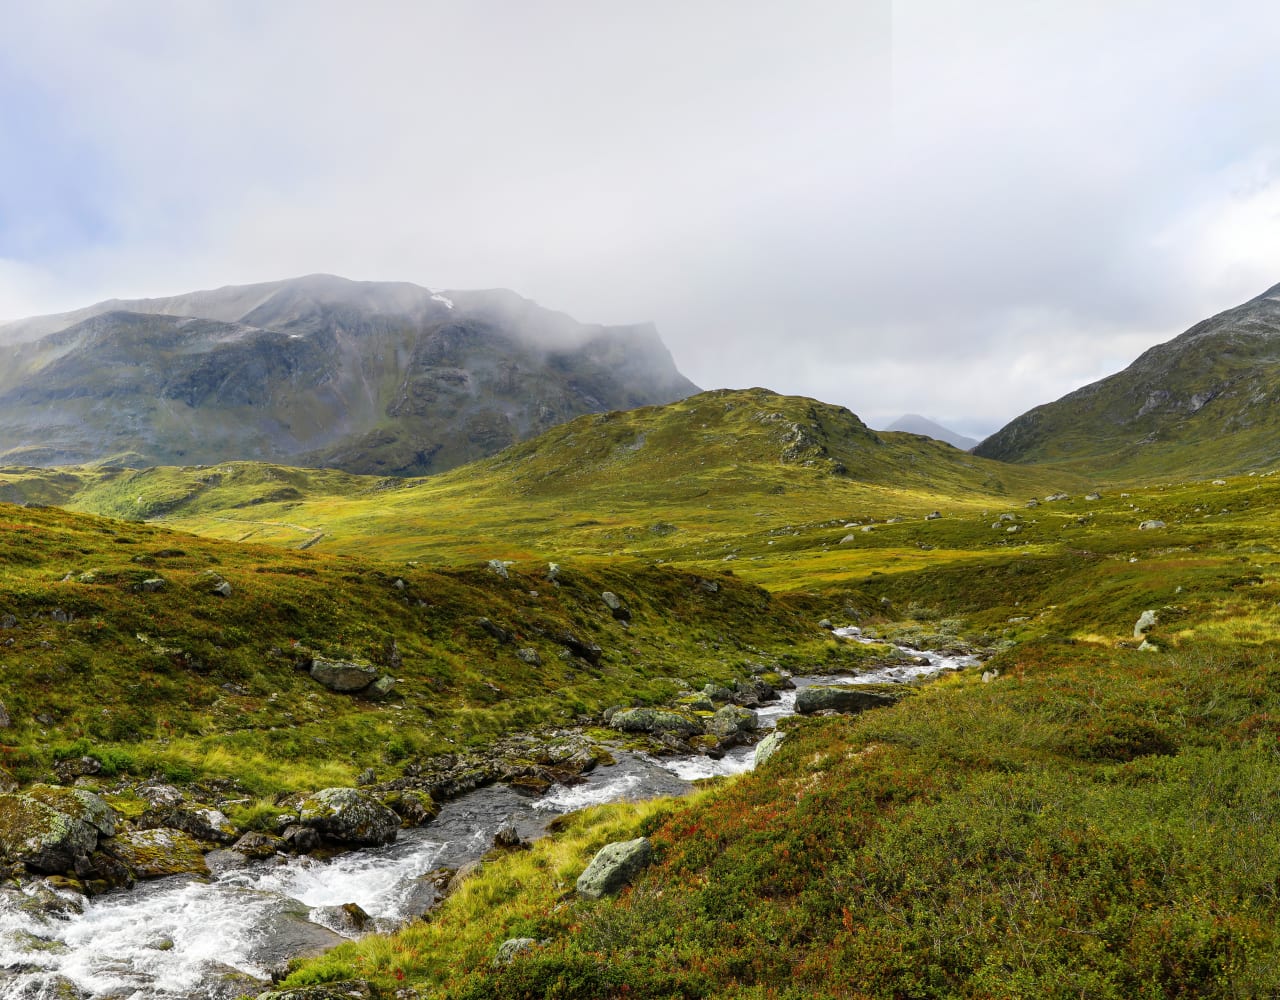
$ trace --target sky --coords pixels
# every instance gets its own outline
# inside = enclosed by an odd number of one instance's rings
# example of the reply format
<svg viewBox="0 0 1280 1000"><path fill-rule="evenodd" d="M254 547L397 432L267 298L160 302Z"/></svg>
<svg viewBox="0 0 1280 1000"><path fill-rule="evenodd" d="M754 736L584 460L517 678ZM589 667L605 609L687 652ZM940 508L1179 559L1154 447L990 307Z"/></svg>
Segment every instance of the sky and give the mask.
<svg viewBox="0 0 1280 1000"><path fill-rule="evenodd" d="M703 388L761 386L845 405L876 427L912 411L979 438L1029 408L1124 367L1144 349L1280 283L1280 7L1259 2L953 0L648 0L272 1L0 0L0 318L62 311L111 297L146 297L323 272L364 280L409 280L433 289L507 287L588 323L655 322L681 370Z"/></svg>

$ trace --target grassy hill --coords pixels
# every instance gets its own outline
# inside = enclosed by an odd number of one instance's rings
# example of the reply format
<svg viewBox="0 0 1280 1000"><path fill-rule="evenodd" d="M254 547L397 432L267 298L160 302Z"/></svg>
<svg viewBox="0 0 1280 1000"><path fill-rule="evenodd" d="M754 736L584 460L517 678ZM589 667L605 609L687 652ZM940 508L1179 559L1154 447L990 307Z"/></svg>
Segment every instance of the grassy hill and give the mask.
<svg viewBox="0 0 1280 1000"><path fill-rule="evenodd" d="M1007 462L1052 463L1116 483L1166 477L1212 476L1274 469L1280 447L1280 285L1248 302L1201 322L1173 340L1148 350L1125 370L1023 414L973 450L975 454Z"/></svg>

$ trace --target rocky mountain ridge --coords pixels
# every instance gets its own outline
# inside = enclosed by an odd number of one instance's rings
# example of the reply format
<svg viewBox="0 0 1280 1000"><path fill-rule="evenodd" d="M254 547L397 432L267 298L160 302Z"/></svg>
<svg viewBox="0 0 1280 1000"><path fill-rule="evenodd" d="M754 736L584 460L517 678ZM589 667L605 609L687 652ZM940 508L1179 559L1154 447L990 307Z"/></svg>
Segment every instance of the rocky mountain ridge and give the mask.
<svg viewBox="0 0 1280 1000"><path fill-rule="evenodd" d="M973 449L978 456L1019 463L1066 462L1118 476L1162 475L1170 473L1223 474L1269 467L1280 451L1275 443L1280 437L1280 293L1279 284L1251 300L1198 323L1171 341L1152 347L1122 371L1024 413Z"/></svg>
<svg viewBox="0 0 1280 1000"><path fill-rule="evenodd" d="M104 461L125 465L204 464L238 457L333 467L361 473L400 475L434 473L495 452L581 414L675 401L698 390L678 371L655 329L649 324L615 327L583 324L505 290L438 293L409 283L354 282L317 274L300 279L198 292L162 299L105 302L66 314L0 325L0 351L7 363L0 377L0 464L57 465Z"/></svg>

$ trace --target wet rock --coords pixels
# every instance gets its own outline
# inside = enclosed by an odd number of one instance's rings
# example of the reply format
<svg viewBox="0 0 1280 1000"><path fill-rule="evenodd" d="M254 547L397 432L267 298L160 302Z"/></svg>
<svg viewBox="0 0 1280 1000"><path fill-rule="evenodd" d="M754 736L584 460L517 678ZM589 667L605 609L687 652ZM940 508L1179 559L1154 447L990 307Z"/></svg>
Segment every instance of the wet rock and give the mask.
<svg viewBox="0 0 1280 1000"><path fill-rule="evenodd" d="M778 700L779 696L777 692L770 684L759 677L746 678L734 681L733 700L736 704L746 707L755 707L765 703Z"/></svg>
<svg viewBox="0 0 1280 1000"><path fill-rule="evenodd" d="M215 878L228 871L233 871L246 867L250 862L250 858L241 852L231 849L218 848L209 852L205 855L205 862L211 873Z"/></svg>
<svg viewBox="0 0 1280 1000"><path fill-rule="evenodd" d="M76 859L75 867L76 875L84 881L87 891L92 895L99 895L112 889L133 887L135 880L132 871L117 859L99 849L88 856Z"/></svg>
<svg viewBox="0 0 1280 1000"><path fill-rule="evenodd" d="M331 788L322 790L303 800L299 808L299 824L315 829L322 837L344 843L364 845L391 843L396 839L400 823L399 817L370 794L354 788Z"/></svg>
<svg viewBox="0 0 1280 1000"><path fill-rule="evenodd" d="M9 860L20 862L33 872L58 873L73 870L76 859L92 852L98 844L98 832L92 825L28 796L16 794L0 795L0 853Z"/></svg>
<svg viewBox="0 0 1280 1000"><path fill-rule="evenodd" d="M424 826L438 815L440 807L428 793L413 789L404 789L391 792L385 797L384 803L400 817L405 826Z"/></svg>
<svg viewBox="0 0 1280 1000"><path fill-rule="evenodd" d="M755 754L755 765L758 769L774 754L785 738L783 733L776 730L767 735L756 747Z"/></svg>
<svg viewBox="0 0 1280 1000"><path fill-rule="evenodd" d="M755 712L735 705L725 705L716 711L712 717L706 721L707 732L722 740L728 740L736 736L755 731L758 726L758 717Z"/></svg>
<svg viewBox="0 0 1280 1000"><path fill-rule="evenodd" d="M345 904L316 907L309 912L311 920L348 938L354 938L371 929L372 917L361 907L354 902Z"/></svg>
<svg viewBox="0 0 1280 1000"><path fill-rule="evenodd" d="M300 854L309 853L319 848L322 842L320 834L312 828L298 824L292 824L285 827L280 838L290 850Z"/></svg>
<svg viewBox="0 0 1280 1000"><path fill-rule="evenodd" d="M632 881L634 877L650 863L653 851L647 838L642 837L633 840L611 843L600 850L577 880L576 887L578 894L589 899L597 899L616 893Z"/></svg>
<svg viewBox="0 0 1280 1000"><path fill-rule="evenodd" d="M258 831L250 831L238 839L232 846L232 850L255 860L262 860L284 851L288 846L283 838Z"/></svg>
<svg viewBox="0 0 1280 1000"><path fill-rule="evenodd" d="M291 902L280 909L259 918L255 926L254 944L248 955L250 961L268 971L274 979L287 973L290 961L296 958L316 957L347 940L334 931L309 919L309 907ZM345 994L326 994L317 995L350 1000ZM290 991L291 996L299 991Z"/></svg>
<svg viewBox="0 0 1280 1000"><path fill-rule="evenodd" d="M378 669L368 664L314 657L309 670L310 676L328 689L340 693L354 693L365 689L377 678Z"/></svg>
<svg viewBox="0 0 1280 1000"><path fill-rule="evenodd" d="M851 687L811 687L799 690L796 700L796 709L799 714L812 714L819 711L830 710L841 712L860 712L867 709L892 705L896 700L889 696Z"/></svg>
<svg viewBox="0 0 1280 1000"><path fill-rule="evenodd" d="M702 727L698 722L672 712L653 708L635 708L615 712L609 721L609 727L624 732L640 732L652 735L670 733L685 737L691 736L702 732Z"/></svg>
<svg viewBox="0 0 1280 1000"><path fill-rule="evenodd" d="M1154 627L1158 622L1158 616L1156 611L1152 610L1145 610L1140 616L1135 624L1133 631L1133 638L1138 639L1142 639L1150 629Z"/></svg>
<svg viewBox="0 0 1280 1000"><path fill-rule="evenodd" d="M609 609L613 617L617 620L627 622L631 620L632 614L630 610L624 602L615 594L609 591L604 591L601 595L601 599Z"/></svg>
<svg viewBox="0 0 1280 1000"><path fill-rule="evenodd" d="M199 844L189 835L177 829L156 828L123 832L102 842L102 849L127 867L140 879L154 878L177 874L194 874L205 876L210 874Z"/></svg>
<svg viewBox="0 0 1280 1000"><path fill-rule="evenodd" d="M514 822L509 820L498 828L494 836L493 843L494 848L511 850L525 848L529 845L521 836Z"/></svg>
<svg viewBox="0 0 1280 1000"><path fill-rule="evenodd" d="M534 938L522 937L505 940L500 946L493 961L494 967L500 967L510 965L520 956L531 951L536 947L538 942Z"/></svg>

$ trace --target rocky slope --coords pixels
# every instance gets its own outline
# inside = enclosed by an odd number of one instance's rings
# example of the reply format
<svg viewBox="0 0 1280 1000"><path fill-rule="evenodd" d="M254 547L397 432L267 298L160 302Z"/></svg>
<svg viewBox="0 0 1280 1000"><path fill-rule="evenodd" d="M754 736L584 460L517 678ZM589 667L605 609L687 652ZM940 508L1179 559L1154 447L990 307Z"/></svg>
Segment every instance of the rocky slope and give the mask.
<svg viewBox="0 0 1280 1000"><path fill-rule="evenodd" d="M1069 462L1110 475L1222 474L1271 466L1280 450L1280 305L1279 284L1254 299L1197 324L1170 342L1153 347L1122 371L1023 414L974 449L976 455L1012 462Z"/></svg>
<svg viewBox="0 0 1280 1000"><path fill-rule="evenodd" d="M68 314L19 321L0 327L4 369L0 376L0 464L56 465L108 460L124 465L195 464L243 458L335 467L362 473L405 475L440 471L489 454L581 414L675 401L698 389L679 373L652 325L613 327L584 325L505 290L439 293L407 283L356 282L315 274L301 279L193 293L172 298L105 302Z"/></svg>

